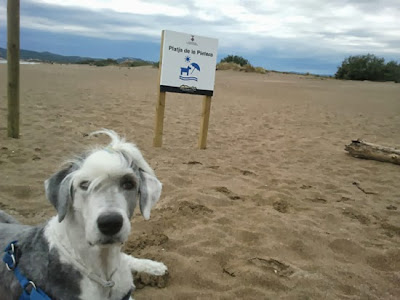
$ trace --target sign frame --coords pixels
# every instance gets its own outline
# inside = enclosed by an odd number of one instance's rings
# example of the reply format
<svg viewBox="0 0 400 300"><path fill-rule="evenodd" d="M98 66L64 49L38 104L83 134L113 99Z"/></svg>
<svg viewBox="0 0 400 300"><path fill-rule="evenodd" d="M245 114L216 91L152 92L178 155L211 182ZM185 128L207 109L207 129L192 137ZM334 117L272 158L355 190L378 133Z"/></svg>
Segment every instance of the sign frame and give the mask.
<svg viewBox="0 0 400 300"><path fill-rule="evenodd" d="M214 91L218 41L217 39L210 38L167 30L163 30L161 36L160 58L159 63L158 86L158 98L156 106L156 110L155 127L153 143L153 147L162 147L163 126L166 96L166 92L183 93L193 95L203 95L202 114L198 144L199 149L206 149L209 120L211 105L211 101ZM171 37L166 44L166 35ZM200 48L196 41L203 42ZM186 82L190 82L194 86L189 86ZM195 57L195 61L192 62L191 57ZM189 46L184 47L183 42Z"/></svg>

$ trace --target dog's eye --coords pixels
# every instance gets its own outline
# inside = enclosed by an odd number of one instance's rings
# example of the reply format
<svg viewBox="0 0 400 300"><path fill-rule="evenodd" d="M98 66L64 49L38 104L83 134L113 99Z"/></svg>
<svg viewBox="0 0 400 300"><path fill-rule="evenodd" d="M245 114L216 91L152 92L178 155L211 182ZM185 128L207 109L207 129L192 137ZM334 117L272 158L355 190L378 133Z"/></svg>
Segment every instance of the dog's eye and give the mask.
<svg viewBox="0 0 400 300"><path fill-rule="evenodd" d="M82 190L87 191L90 184L90 182L88 181L82 181L79 185L79 186Z"/></svg>
<svg viewBox="0 0 400 300"><path fill-rule="evenodd" d="M126 190L131 190L135 188L135 182L134 182L131 180L127 181L123 181L121 184L121 187Z"/></svg>

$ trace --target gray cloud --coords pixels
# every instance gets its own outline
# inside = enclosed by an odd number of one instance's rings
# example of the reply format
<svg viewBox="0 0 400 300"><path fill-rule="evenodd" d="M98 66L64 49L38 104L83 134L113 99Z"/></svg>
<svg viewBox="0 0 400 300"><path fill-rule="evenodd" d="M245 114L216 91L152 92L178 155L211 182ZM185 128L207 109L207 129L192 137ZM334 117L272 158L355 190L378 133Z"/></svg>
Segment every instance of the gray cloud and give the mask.
<svg viewBox="0 0 400 300"><path fill-rule="evenodd" d="M122 1L116 0L108 2L92 0L83 1L73 0L58 1L54 0L23 0L21 4L21 24L23 28L101 38L112 40L142 40L159 43L162 28L219 38L220 53L239 53L257 55L264 53L273 53L278 57L317 57L321 60L329 60L351 54L371 53L393 58L400 58L400 6L398 0L334 0L327 2L316 0L273 0L269 1L259 0L216 0L212 1L194 0L147 1L143 0ZM6 0L0 0L0 27L5 21L4 15Z"/></svg>
<svg viewBox="0 0 400 300"><path fill-rule="evenodd" d="M268 47L280 47L287 44L294 45L306 52L311 48L323 52L333 48L344 53L351 53L364 48L372 52L400 54L396 41L400 26L400 11L395 0L334 0L324 4L317 0L278 0L267 2L259 0L216 1L212 3L196 0L179 1L175 0L167 1L172 10L167 13L154 9L158 13L131 13L121 12L122 8L117 6L119 2L112 1L114 6L103 7L104 2L93 1L64 1L62 6L59 1L45 0L27 0L21 3L21 25L33 29L66 32L74 34L112 39L131 40L140 38L154 41L158 40L162 29L182 31L219 38L222 48L237 48L252 52ZM148 1L142 2L155 8L165 5L165 1ZM172 16L173 8L179 8L179 12L186 12L178 16Z"/></svg>

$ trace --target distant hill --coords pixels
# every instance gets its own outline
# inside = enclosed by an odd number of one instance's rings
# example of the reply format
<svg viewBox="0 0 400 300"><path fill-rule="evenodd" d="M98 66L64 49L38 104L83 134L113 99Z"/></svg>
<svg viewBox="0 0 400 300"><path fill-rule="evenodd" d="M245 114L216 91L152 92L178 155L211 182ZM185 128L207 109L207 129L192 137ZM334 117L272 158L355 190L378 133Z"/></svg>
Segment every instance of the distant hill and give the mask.
<svg viewBox="0 0 400 300"><path fill-rule="evenodd" d="M103 59L75 56L65 56L48 52L40 52L28 50L20 49L20 59L30 61L37 61L59 63L81 63L87 61L93 62L98 61L102 61ZM128 57L124 57L114 60L119 63L128 61L129 62L140 62L150 64L154 62L148 62L141 59L134 58ZM6 59L7 53L7 49L1 48L0 46L0 58Z"/></svg>
<svg viewBox="0 0 400 300"><path fill-rule="evenodd" d="M20 52L20 59L23 60L30 60L47 62L66 63L75 63L79 62L83 60L92 59L87 57L73 56L65 56L56 54L49 52L39 52L28 50L21 49ZM7 55L7 49L1 48L0 49L0 57L4 58L5 59Z"/></svg>

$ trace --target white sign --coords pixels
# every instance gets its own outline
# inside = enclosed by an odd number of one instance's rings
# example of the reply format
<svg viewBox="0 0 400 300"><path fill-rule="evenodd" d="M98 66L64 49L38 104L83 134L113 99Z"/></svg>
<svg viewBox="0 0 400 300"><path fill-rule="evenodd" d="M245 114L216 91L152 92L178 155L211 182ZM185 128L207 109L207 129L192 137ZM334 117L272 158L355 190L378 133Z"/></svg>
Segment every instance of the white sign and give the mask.
<svg viewBox="0 0 400 300"><path fill-rule="evenodd" d="M166 30L164 32L161 69L160 88L161 92L170 92L189 93L212 96L214 88L218 41L217 39Z"/></svg>

